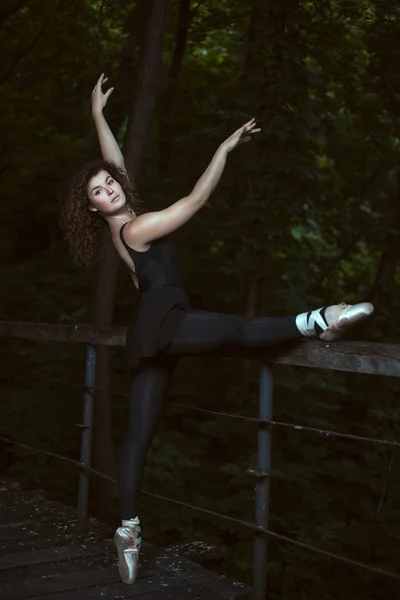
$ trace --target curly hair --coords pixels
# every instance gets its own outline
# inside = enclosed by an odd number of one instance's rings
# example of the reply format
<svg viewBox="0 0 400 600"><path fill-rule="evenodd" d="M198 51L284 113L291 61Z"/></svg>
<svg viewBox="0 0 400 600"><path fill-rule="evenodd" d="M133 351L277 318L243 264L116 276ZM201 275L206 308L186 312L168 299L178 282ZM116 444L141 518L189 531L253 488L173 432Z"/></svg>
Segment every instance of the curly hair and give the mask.
<svg viewBox="0 0 400 600"><path fill-rule="evenodd" d="M128 207L137 215L143 213L137 191L131 183L125 170L114 163L102 160L97 160L83 165L73 176L62 194L64 200L61 212L60 225L64 232L72 257L77 264L88 266L94 261L102 234L107 225L105 220L100 213L89 210L90 204L87 191L88 182L102 170L107 171L121 186L125 194Z"/></svg>

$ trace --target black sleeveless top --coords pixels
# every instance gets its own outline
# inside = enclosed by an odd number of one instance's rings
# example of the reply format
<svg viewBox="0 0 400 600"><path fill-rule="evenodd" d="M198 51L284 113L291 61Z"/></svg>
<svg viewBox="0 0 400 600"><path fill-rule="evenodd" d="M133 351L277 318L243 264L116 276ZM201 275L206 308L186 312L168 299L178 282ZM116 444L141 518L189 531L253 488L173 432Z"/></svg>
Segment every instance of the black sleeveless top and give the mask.
<svg viewBox="0 0 400 600"><path fill-rule="evenodd" d="M147 251L139 252L128 246L123 237L123 229L126 224L120 228L120 238L134 263L139 289L139 297L138 306L133 320L128 329L126 341L124 361L124 368L130 372L143 358L149 358L158 354L170 343L177 328L185 313L190 307L181 272L177 247L166 236L153 241Z"/></svg>

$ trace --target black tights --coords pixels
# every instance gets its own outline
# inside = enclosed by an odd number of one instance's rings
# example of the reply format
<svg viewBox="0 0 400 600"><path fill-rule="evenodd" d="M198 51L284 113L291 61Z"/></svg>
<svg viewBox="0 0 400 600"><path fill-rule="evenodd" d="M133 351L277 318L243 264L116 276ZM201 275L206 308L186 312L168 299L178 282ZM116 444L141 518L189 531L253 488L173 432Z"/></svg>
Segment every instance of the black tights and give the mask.
<svg viewBox="0 0 400 600"><path fill-rule="evenodd" d="M130 397L130 413L128 430L118 459L117 470L118 493L122 520L137 517L140 491L144 474L147 453L163 410L164 399L176 365L180 356L201 355L213 351L233 347L259 349L290 341L294 341L302 337L295 323L295 317L267 318L248 319L237 315L223 314L197 310L192 310L187 313L179 326L171 343L162 356L139 365L134 369Z"/></svg>

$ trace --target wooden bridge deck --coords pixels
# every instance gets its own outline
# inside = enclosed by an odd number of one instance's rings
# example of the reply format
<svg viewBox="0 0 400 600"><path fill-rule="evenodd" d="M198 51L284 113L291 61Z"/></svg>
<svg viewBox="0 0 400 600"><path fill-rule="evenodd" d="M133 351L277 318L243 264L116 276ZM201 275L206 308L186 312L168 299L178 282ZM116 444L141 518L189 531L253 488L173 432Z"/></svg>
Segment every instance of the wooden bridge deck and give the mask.
<svg viewBox="0 0 400 600"><path fill-rule="evenodd" d="M49 501L37 492L21 492L17 486L8 482L0 482L0 600L68 600L133 598L151 600L219 600L238 599L243 600L251 598L251 589L242 583L230 580L170 551L145 544L141 556L141 567L137 582L133 585L127 585L121 582L118 574L115 548L111 540L107 538L105 527L96 520L91 519L83 526L78 523L76 511L57 502Z"/></svg>

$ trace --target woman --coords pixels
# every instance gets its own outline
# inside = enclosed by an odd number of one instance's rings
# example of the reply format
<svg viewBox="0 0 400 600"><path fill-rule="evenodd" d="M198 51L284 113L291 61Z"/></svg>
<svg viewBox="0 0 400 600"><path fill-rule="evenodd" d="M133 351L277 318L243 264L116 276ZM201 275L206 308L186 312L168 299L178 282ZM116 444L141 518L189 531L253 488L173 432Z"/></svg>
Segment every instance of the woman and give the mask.
<svg viewBox="0 0 400 600"><path fill-rule="evenodd" d="M126 265L139 292L139 303L135 318L128 332L125 355L125 367L132 372L129 428L118 460L117 471L118 491L122 522L114 537L119 557L119 570L123 582L132 583L136 580L141 539L138 502L148 450L163 410L163 401L179 356L198 355L227 347L262 348L311 336L330 341L337 339L352 325L373 313L373 306L369 303L333 305L290 317L249 319L239 316L191 309L180 272L176 247L166 237L183 225L204 206L220 179L229 153L259 131L253 119L236 131L219 146L207 168L190 193L164 210L142 214L135 191L128 179L120 149L103 115L103 110L113 88L103 93L102 86L106 79L101 75L92 93L92 111L104 160L84 167L76 176L72 183L68 200L63 211L62 223L75 258L88 263L93 256L102 230L108 225L115 248Z"/></svg>

